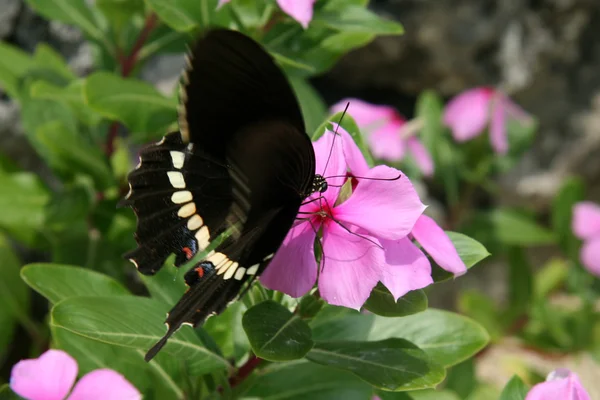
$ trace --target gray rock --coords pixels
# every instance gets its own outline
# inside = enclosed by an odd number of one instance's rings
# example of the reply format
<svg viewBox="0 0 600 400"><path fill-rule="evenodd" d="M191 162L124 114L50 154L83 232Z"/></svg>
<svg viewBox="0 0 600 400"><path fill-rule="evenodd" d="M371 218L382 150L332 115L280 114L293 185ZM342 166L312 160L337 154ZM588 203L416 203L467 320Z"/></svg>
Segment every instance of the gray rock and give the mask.
<svg viewBox="0 0 600 400"><path fill-rule="evenodd" d="M22 0L0 0L0 39L6 38L12 33L16 19L20 10L22 6Z"/></svg>
<svg viewBox="0 0 600 400"><path fill-rule="evenodd" d="M182 54L166 54L164 55L156 56L147 62L141 72L141 78L150 82L154 83L160 92L167 96L171 96L177 88L182 71L185 67L185 56Z"/></svg>

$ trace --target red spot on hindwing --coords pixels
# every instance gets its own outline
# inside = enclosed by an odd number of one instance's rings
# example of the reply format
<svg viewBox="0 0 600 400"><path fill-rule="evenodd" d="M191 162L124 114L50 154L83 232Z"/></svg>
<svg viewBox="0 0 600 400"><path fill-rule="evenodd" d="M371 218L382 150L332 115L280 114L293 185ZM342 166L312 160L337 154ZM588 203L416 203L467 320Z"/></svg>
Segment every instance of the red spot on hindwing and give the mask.
<svg viewBox="0 0 600 400"><path fill-rule="evenodd" d="M186 257L188 260L192 258L193 254L192 250L188 247L183 247L182 250L185 253Z"/></svg>
<svg viewBox="0 0 600 400"><path fill-rule="evenodd" d="M198 275L201 279L203 277L205 272L203 267L199 267L195 269L198 274Z"/></svg>

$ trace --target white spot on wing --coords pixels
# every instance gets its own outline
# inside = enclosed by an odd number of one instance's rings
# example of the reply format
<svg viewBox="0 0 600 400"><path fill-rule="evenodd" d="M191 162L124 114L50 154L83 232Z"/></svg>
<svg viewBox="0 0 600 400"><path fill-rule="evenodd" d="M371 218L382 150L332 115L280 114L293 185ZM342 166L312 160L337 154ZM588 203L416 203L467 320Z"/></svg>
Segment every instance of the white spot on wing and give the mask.
<svg viewBox="0 0 600 400"><path fill-rule="evenodd" d="M183 167L185 159L185 154L179 151L170 151L170 155L172 160L172 163L175 168L180 169Z"/></svg>
<svg viewBox="0 0 600 400"><path fill-rule="evenodd" d="M203 225L203 221L201 217L197 214L194 214L188 221L187 226L190 231L194 231L201 227Z"/></svg>
<svg viewBox="0 0 600 400"><path fill-rule="evenodd" d="M246 273L249 275L255 275L257 272L259 268L260 264L255 264L247 269Z"/></svg>
<svg viewBox="0 0 600 400"><path fill-rule="evenodd" d="M199 249L205 249L210 243L209 238L210 240L210 235L209 230L207 226L203 226L195 235Z"/></svg>
<svg viewBox="0 0 600 400"><path fill-rule="evenodd" d="M263 261L267 261L273 258L274 257L274 253L271 253L271 254L264 257L263 260Z"/></svg>
<svg viewBox="0 0 600 400"><path fill-rule="evenodd" d="M234 278L237 280L241 280L246 272L246 268L240 267L239 267L236 272Z"/></svg>
<svg viewBox="0 0 600 400"><path fill-rule="evenodd" d="M171 197L171 201L176 204L181 204L186 203L192 201L193 197L191 192L189 191L177 191L173 193Z"/></svg>
<svg viewBox="0 0 600 400"><path fill-rule="evenodd" d="M217 275L220 275L224 273L228 270L228 268L232 266L234 262L228 259L227 260L227 261L222 263L217 269Z"/></svg>
<svg viewBox="0 0 600 400"><path fill-rule="evenodd" d="M217 252L206 257L207 261L211 262L214 266L216 269L223 262L229 259L227 257L224 253Z"/></svg>
<svg viewBox="0 0 600 400"><path fill-rule="evenodd" d="M174 188L182 189L186 187L185 181L182 173L177 171L168 171L167 173L169 180L171 184Z"/></svg>
<svg viewBox="0 0 600 400"><path fill-rule="evenodd" d="M232 278L238 268L239 264L236 262L234 262L227 270L227 271L224 276L223 279L227 280Z"/></svg>
<svg viewBox="0 0 600 400"><path fill-rule="evenodd" d="M195 203L191 202L181 207L178 212L178 216L182 218L186 218L196 213L196 208Z"/></svg>
<svg viewBox="0 0 600 400"><path fill-rule="evenodd" d="M136 259L130 258L129 261L137 268L135 269L139 269L139 267L136 261L134 260Z"/></svg>

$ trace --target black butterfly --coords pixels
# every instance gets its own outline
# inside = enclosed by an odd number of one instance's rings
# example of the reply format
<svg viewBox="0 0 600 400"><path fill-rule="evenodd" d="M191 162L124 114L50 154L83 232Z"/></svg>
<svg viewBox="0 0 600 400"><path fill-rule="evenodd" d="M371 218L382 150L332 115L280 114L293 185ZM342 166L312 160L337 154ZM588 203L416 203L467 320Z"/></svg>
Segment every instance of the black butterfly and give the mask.
<svg viewBox="0 0 600 400"><path fill-rule="evenodd" d="M241 33L217 28L208 32L196 43L189 57L180 92L179 132L169 133L161 141L142 150L138 167L128 175L130 191L122 203L132 207L138 219L135 237L139 247L126 255L144 275L153 275L160 269L169 255L175 253L175 266L181 266L225 231L233 229L233 234L184 275L189 288L165 319L168 329L165 335L146 355L146 361L152 359L176 330L183 324L199 325L210 315L219 313L265 269L293 224L302 201L313 192L326 190L327 184L323 177L315 174L315 157L311 141L307 135L299 105L288 82L269 54L256 42Z"/></svg>

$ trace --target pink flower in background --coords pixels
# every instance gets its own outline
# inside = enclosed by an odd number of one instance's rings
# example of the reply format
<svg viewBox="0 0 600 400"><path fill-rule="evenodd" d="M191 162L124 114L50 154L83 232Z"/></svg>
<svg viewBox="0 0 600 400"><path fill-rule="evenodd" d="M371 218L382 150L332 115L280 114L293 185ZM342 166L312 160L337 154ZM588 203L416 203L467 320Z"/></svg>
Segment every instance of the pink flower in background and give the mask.
<svg viewBox="0 0 600 400"><path fill-rule="evenodd" d="M29 359L20 361L11 370L10 388L17 394L27 400L137 400L142 398L138 390L125 379L121 374L109 369L98 369L83 376L71 391L77 377L78 369L76 361L64 351L58 350L48 350L36 359Z"/></svg>
<svg viewBox="0 0 600 400"><path fill-rule="evenodd" d="M580 254L580 259L583 265L587 268L590 273L600 277L600 206L590 202L580 202L575 205L573 211L572 229L575 235L579 238L583 240L583 244Z"/></svg>
<svg viewBox="0 0 600 400"><path fill-rule="evenodd" d="M590 396L583 387L576 374L566 369L557 369L549 374L545 381L534 386L528 393L525 400L590 400Z"/></svg>
<svg viewBox="0 0 600 400"><path fill-rule="evenodd" d="M443 117L443 121L452 131L455 140L462 142L472 139L482 134L489 123L490 139L492 147L498 154L505 154L508 150L508 139L506 130L507 118L511 118L519 120L530 120L528 114L501 92L489 87L481 87L468 90L454 97L446 106Z"/></svg>
<svg viewBox="0 0 600 400"><path fill-rule="evenodd" d="M456 251L443 231L430 219L421 215L425 208L407 177L397 170L386 166L369 168L364 158L348 133L338 127L338 137L328 130L314 145L317 163L317 172L326 176L329 187L325 193L312 195L301 208L298 216L299 221L288 234L283 244L260 279L265 286L299 298L312 288L318 276L318 285L321 296L329 303L359 309L369 296L374 286L380 281L387 287L396 299L413 290L422 288L432 283L431 266L428 259L409 238L410 234L421 237L432 235L421 244L436 260L446 255L448 242L451 247L450 256L439 264L453 272L463 273L466 269L460 260L458 265L451 252L458 258ZM341 185L347 180L348 169L352 179L357 179L352 192L344 202L337 203ZM320 266L315 262L314 247L316 234L320 229L323 233L322 244L323 257Z"/></svg>
<svg viewBox="0 0 600 400"><path fill-rule="evenodd" d="M401 129L406 121L393 107L382 105L376 105L365 102L359 99L350 98L344 99L332 106L331 110L333 113L343 111L349 102L348 112L354 119L363 132L367 135L367 139L372 152L375 157L391 161L401 161L408 150L424 175L431 176L434 170L434 165L430 154L420 141L413 136L404 139L401 135Z"/></svg>
<svg viewBox="0 0 600 400"><path fill-rule="evenodd" d="M277 0L277 3L281 10L287 14L302 25L306 29L312 19L313 15L313 8L315 0ZM224 3L229 3L230 0L219 0L217 8L221 7Z"/></svg>

